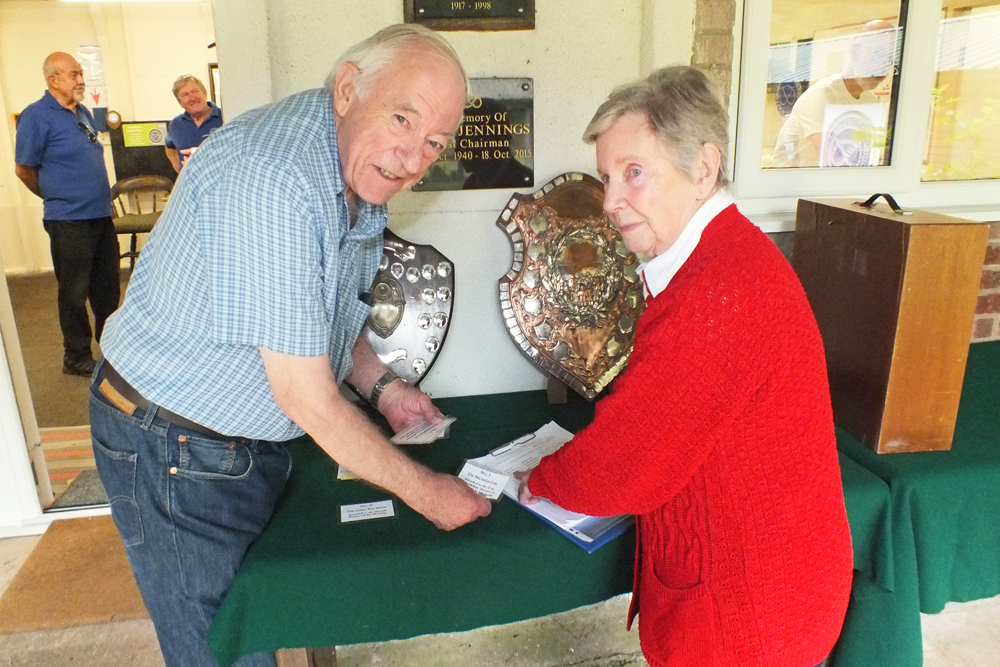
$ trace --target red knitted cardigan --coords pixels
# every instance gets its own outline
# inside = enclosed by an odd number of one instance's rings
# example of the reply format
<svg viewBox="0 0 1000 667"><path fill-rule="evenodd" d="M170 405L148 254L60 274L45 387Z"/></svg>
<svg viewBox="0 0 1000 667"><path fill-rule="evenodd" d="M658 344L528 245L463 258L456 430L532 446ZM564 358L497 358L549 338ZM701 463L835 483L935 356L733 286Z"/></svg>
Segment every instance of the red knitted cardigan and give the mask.
<svg viewBox="0 0 1000 667"><path fill-rule="evenodd" d="M830 651L839 634L846 610L852 577L852 552L838 463L824 354L818 328L797 277L776 246L732 205L706 227L699 244L665 290L650 300L638 323L628 370L615 383L613 393L598 402L594 421L557 452L543 459L529 477L529 491L571 510L597 515L636 514L639 534L631 621L638 611L642 651L652 667L770 666L813 667Z"/></svg>

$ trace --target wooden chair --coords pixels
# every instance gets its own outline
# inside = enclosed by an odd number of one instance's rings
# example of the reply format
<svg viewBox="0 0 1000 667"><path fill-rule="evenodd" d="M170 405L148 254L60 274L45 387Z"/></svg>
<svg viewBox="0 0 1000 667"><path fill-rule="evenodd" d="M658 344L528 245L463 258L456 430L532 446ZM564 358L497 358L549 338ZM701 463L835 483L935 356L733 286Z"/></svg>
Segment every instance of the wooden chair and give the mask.
<svg viewBox="0 0 1000 667"><path fill-rule="evenodd" d="M139 254L137 247L137 235L150 232L161 214L173 185L169 178L162 176L137 176L119 180L111 187L113 223L117 234L131 234L130 250L121 254L120 259L130 259L130 268L134 268L135 261Z"/></svg>

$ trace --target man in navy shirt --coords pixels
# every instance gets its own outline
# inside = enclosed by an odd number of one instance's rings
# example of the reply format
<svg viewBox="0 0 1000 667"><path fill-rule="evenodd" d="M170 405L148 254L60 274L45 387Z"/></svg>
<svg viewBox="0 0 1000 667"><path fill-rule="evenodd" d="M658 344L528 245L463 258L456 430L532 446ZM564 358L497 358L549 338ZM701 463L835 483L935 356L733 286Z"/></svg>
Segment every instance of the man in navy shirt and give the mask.
<svg viewBox="0 0 1000 667"><path fill-rule="evenodd" d="M43 199L43 225L49 236L54 269L58 285L59 318L64 341L63 373L90 377L95 365L91 350L92 332L99 342L106 318L118 308L120 298L118 241L111 218L110 187L104 159L104 147L98 140L93 119L88 109L82 105L85 84L81 65L70 54L55 52L45 59L42 70L49 87L41 99L26 107L19 117L16 132L15 173L30 191ZM91 330L86 305L88 298L95 318L95 332Z"/></svg>
<svg viewBox="0 0 1000 667"><path fill-rule="evenodd" d="M190 75L183 75L176 80L171 89L175 97L185 111L171 121L165 144L165 153L176 171L180 170L188 159L213 130L220 128L223 122L221 111L215 104L207 100L206 89L199 79Z"/></svg>

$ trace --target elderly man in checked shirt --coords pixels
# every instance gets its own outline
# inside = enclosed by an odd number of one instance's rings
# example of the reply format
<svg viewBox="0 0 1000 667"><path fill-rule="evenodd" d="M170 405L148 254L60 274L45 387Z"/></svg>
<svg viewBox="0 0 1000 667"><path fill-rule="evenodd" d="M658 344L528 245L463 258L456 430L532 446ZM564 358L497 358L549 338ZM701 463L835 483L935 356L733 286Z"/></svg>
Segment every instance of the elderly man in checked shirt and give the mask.
<svg viewBox="0 0 1000 667"><path fill-rule="evenodd" d="M206 643L208 629L247 548L264 529L290 471L291 459L284 443L307 432L331 457L360 477L390 491L441 529L451 530L490 513L490 504L453 476L433 472L400 453L338 391L343 381L371 400L396 431L423 421L438 422L442 416L426 395L396 378L358 335L369 311L358 295L368 290L380 259L389 198L414 184L444 149L461 122L467 91L467 78L455 52L441 37L416 25L391 26L348 50L330 72L325 89L309 90L242 115L212 134L182 170L169 204L142 253L121 309L107 322L102 343L104 355L91 389L92 434L98 470L168 667L215 665ZM275 664L273 653L245 656L238 665Z"/></svg>

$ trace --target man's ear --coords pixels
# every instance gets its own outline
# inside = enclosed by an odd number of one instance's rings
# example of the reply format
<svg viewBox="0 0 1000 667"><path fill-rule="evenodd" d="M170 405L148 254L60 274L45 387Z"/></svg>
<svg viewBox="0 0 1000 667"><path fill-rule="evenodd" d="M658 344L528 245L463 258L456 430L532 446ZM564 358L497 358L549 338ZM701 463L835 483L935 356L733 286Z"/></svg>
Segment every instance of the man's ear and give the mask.
<svg viewBox="0 0 1000 667"><path fill-rule="evenodd" d="M698 186L699 198L706 198L712 194L716 187L721 161L721 152L715 144L707 142L702 146L695 163L695 181Z"/></svg>
<svg viewBox="0 0 1000 667"><path fill-rule="evenodd" d="M356 82L357 78L360 74L359 68L353 62L345 62L338 68L335 80L333 95L334 110L337 116L341 117L345 116L349 108L357 99Z"/></svg>

